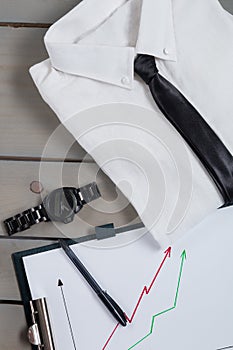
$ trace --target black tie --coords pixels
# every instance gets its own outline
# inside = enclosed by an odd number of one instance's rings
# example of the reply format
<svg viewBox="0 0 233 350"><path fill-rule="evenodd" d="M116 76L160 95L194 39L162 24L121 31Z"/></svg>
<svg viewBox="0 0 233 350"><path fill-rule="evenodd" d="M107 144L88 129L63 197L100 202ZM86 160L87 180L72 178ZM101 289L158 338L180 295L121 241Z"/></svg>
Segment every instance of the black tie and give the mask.
<svg viewBox="0 0 233 350"><path fill-rule="evenodd" d="M145 82L149 87L153 97L157 105L164 115L182 136L205 167L216 184L224 200L224 206L228 206L233 204L233 158L231 154L216 134L195 108L191 104L173 85L159 74L156 65L154 56L139 54L135 59L134 67L135 71Z"/></svg>

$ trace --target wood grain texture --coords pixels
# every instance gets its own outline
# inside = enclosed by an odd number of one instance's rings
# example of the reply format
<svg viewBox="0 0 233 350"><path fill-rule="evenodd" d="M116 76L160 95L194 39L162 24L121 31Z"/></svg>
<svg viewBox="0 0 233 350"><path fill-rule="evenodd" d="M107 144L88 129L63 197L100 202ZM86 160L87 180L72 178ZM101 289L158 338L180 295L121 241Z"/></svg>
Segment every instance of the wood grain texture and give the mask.
<svg viewBox="0 0 233 350"><path fill-rule="evenodd" d="M93 231L93 227L107 223L112 222L117 226L122 226L131 223L137 216L135 211L122 194L116 189L114 185L102 171L101 172L96 164L76 163L42 162L22 162L0 161L0 175L1 179L0 186L1 199L0 216L2 220L29 208L38 205L45 196L54 189L64 186L70 186L79 187L91 182L96 181L102 194L102 198L92 202L84 207L78 216L76 215L74 222L67 225L63 224L43 223L33 226L30 230L25 231L24 235L48 236L50 235L57 236L68 235L76 237L86 235ZM30 189L31 181L39 180L44 189L41 194L35 194ZM0 234L4 234L5 231L3 225Z"/></svg>
<svg viewBox="0 0 233 350"><path fill-rule="evenodd" d="M0 350L31 350L31 347L27 341L27 336L26 338L27 330L26 324L23 307L18 306L14 306L0 305Z"/></svg>
<svg viewBox="0 0 233 350"><path fill-rule="evenodd" d="M35 86L28 72L29 67L47 57L44 47L43 40L46 29L30 28L21 28L17 29L0 27L0 103L1 107L0 112L0 156L13 157L11 156L32 157L40 157L47 142L52 133L58 128L59 131L47 153L47 157L56 158L61 158L61 155L69 151L67 158L81 160L86 153L83 150L75 141L69 132L63 127L58 127L60 124L57 118L50 108L44 103Z"/></svg>
<svg viewBox="0 0 233 350"><path fill-rule="evenodd" d="M46 23L55 21L62 16L80 2L79 0L24 0L1 0L0 21L5 22L44 22Z"/></svg>
<svg viewBox="0 0 233 350"><path fill-rule="evenodd" d="M22 22L0 22L0 27L20 28L49 28L51 25L51 23L42 23Z"/></svg>

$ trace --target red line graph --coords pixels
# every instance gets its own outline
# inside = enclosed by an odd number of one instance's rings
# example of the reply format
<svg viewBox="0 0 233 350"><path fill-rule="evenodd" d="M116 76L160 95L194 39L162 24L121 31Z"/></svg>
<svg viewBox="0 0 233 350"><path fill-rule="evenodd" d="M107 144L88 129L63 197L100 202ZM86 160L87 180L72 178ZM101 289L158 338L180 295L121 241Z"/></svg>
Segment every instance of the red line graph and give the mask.
<svg viewBox="0 0 233 350"><path fill-rule="evenodd" d="M164 251L165 255L163 259L150 284L149 287L145 286L144 286L134 309L131 316L130 317L125 314L127 321L131 324L133 321L140 304L144 296L149 294L165 262L168 257L170 258L171 254L171 247L168 248L168 249ZM105 343L102 349L103 350L105 350L112 338L116 332L120 324L118 323L117 323L112 332Z"/></svg>
<svg viewBox="0 0 233 350"><path fill-rule="evenodd" d="M102 349L102 350L106 349L107 346L115 333L118 328L120 324L121 323L117 323L115 327L110 335L107 340L103 348Z"/></svg>

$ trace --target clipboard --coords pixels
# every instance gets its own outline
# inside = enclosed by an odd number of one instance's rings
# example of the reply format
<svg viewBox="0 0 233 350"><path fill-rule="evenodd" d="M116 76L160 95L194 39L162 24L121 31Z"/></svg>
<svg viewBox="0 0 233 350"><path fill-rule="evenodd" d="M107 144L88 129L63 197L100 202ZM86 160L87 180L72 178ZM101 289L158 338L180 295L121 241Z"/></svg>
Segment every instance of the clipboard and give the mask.
<svg viewBox="0 0 233 350"><path fill-rule="evenodd" d="M233 315L233 306L232 302L233 282L229 277L232 273L232 208L226 208L210 217L166 251L156 248L154 240L149 231L141 230L126 232L138 228L143 228L142 224L114 229L113 224L96 228L96 233L70 242L83 244L75 244L71 247L104 288L107 287L111 295L122 307L130 321L127 327L118 327L116 322L102 304L96 301L96 296L64 254L57 244L14 254L13 258L28 325L33 326L33 316L36 325L31 331L32 349L47 350L54 349L52 344L44 346L46 340L54 340L56 350L71 349L100 349L104 350L133 349L150 349L156 347L160 349L179 348L182 335L182 349L221 349L233 347L232 327ZM46 301L42 300L32 301L32 297L36 299L46 295L52 330L48 327ZM69 316L63 300L64 293ZM47 328L43 328L41 321L46 323ZM193 329L198 336L193 338ZM60 277L63 284L61 288L59 282ZM42 317L37 318L42 309ZM117 238L112 236L121 233ZM92 331L92 337L87 336Z"/></svg>
<svg viewBox="0 0 233 350"><path fill-rule="evenodd" d="M49 315L47 307L46 298L42 298L34 300L32 298L28 281L23 261L24 257L30 256L60 248L59 243L52 244L12 254L12 258L23 305L28 328L28 339L33 350L55 350L55 349ZM75 244L83 243L94 240L101 240L113 237L117 234L145 227L143 223L139 223L118 228L114 228L114 224L110 223L105 225L95 227L95 234L91 234L86 236L75 239L66 239L70 245Z"/></svg>

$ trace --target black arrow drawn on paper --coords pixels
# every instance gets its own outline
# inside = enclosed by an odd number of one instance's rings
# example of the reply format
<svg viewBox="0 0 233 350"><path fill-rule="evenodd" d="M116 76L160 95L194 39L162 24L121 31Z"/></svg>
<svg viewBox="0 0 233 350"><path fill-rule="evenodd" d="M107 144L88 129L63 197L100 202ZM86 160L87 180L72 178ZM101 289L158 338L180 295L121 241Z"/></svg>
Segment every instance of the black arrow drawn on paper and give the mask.
<svg viewBox="0 0 233 350"><path fill-rule="evenodd" d="M60 287L61 292L64 306L68 321L71 335L72 341L73 341L74 349L77 350L76 343L75 345L75 340L73 331L70 318L68 311L67 303L66 301L64 292L63 287L63 283L60 278L58 281L58 287Z"/></svg>

